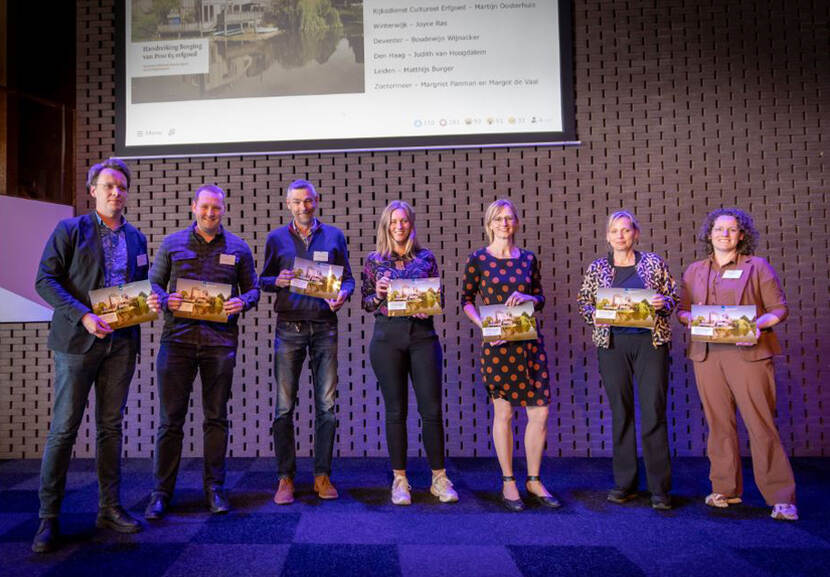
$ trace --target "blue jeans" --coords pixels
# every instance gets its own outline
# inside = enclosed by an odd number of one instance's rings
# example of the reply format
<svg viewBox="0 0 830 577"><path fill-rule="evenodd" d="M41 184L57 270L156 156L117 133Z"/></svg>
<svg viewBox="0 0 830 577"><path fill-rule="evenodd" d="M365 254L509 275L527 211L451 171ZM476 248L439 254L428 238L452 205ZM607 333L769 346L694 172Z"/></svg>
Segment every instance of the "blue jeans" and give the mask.
<svg viewBox="0 0 830 577"><path fill-rule="evenodd" d="M83 354L72 354L55 351L54 403L51 424L41 464L39 497L40 501L39 517L44 518L57 517L64 497L67 473L71 458L73 447L93 383L95 388L96 462L99 487L99 508L118 506L120 502L120 467L122 444L122 418L136 362L137 340L121 336L117 332L103 339L96 339L89 351Z"/></svg>
<svg viewBox="0 0 830 577"><path fill-rule="evenodd" d="M279 478L293 478L296 472L296 455L293 416L296 404L300 374L308 351L315 394L315 408L314 475L326 474L330 476L336 425L334 406L337 381L337 346L338 334L336 321L278 321L275 340L274 371L277 387L277 400L275 417L272 430Z"/></svg>
<svg viewBox="0 0 830 577"><path fill-rule="evenodd" d="M227 405L230 395L236 359L236 349L232 347L202 346L172 342L161 342L157 360L157 371L160 408L160 423L157 435L154 462L155 492L170 498L173 493L181 460L183 431L194 381L198 370L202 386L204 471L203 476L205 488L223 486L225 481L229 423L227 416Z"/></svg>

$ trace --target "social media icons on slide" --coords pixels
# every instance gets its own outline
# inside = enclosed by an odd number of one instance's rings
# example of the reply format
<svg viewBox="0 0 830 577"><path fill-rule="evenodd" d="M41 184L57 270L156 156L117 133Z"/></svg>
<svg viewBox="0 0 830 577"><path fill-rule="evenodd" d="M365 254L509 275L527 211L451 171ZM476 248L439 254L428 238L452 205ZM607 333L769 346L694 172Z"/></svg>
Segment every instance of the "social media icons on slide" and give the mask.
<svg viewBox="0 0 830 577"><path fill-rule="evenodd" d="M551 122L552 118L546 118L539 116L514 116L510 115L505 117L497 116L475 117L465 117L460 119L443 117L436 119L416 119L412 122L415 128L429 128L438 127L443 128L462 127L460 126L471 127L485 124L488 126L493 126L508 125L513 126L529 124L537 125Z"/></svg>

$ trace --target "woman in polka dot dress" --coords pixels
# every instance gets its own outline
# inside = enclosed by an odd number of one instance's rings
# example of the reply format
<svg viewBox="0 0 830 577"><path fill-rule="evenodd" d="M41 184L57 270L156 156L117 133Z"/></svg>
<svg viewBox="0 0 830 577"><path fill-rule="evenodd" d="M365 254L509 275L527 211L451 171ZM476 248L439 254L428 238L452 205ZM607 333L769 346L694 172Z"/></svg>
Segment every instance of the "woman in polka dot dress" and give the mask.
<svg viewBox="0 0 830 577"><path fill-rule="evenodd" d="M529 498L544 506L555 508L561 506L542 484L539 474L547 429L548 408L550 396L547 360L541 336L536 341L496 342L482 344L481 373L487 392L494 404L493 439L503 476L502 502L510 511L521 511L524 507L513 475L512 456L513 443L511 422L515 406L525 407L529 417L524 436L528 473L526 486ZM480 328L482 323L475 305L476 294L480 296L483 305L502 304L513 306L532 301L536 311L544 306L538 262L534 254L515 245L514 235L519 225L518 213L510 200L500 199L491 204L484 215L485 230L491 244L470 254L465 269L462 296L463 309L468 318Z"/></svg>

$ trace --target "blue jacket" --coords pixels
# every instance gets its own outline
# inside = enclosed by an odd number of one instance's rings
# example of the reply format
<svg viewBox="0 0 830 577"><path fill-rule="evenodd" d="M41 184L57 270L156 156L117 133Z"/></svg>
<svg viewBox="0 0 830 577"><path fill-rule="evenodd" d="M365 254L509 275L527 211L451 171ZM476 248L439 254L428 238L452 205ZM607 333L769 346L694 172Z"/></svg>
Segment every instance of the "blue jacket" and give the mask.
<svg viewBox="0 0 830 577"><path fill-rule="evenodd" d="M49 348L55 351L76 354L87 353L97 337L87 331L81 322L82 317L92 310L88 291L105 287L104 253L98 230L96 217L91 213L59 222L45 246L36 278L35 287L39 295L54 308L48 343ZM127 222L124 227L127 244L127 282L148 279L149 261L147 257L147 242L145 236ZM119 334L138 340L140 333L138 325L119 329ZM141 267L137 264L141 257Z"/></svg>

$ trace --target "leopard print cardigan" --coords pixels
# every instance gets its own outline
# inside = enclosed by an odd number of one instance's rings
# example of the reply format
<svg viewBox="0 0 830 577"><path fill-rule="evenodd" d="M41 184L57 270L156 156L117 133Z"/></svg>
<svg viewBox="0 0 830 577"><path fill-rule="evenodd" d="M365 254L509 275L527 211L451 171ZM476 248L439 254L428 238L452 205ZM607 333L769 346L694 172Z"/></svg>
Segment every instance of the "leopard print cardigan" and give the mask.
<svg viewBox="0 0 830 577"><path fill-rule="evenodd" d="M652 343L655 348L671 341L671 330L669 319L678 302L678 291L677 284L671 275L665 262L657 254L646 252L635 252L636 264L636 271L648 289L656 291L667 299L666 306L658 312L654 329L652 333ZM595 260L588 268L578 295L579 312L587 323L593 326L592 340L597 347L608 348L610 344L610 327L601 327L594 325L593 317L595 309L597 288L611 288L614 278L613 255Z"/></svg>

